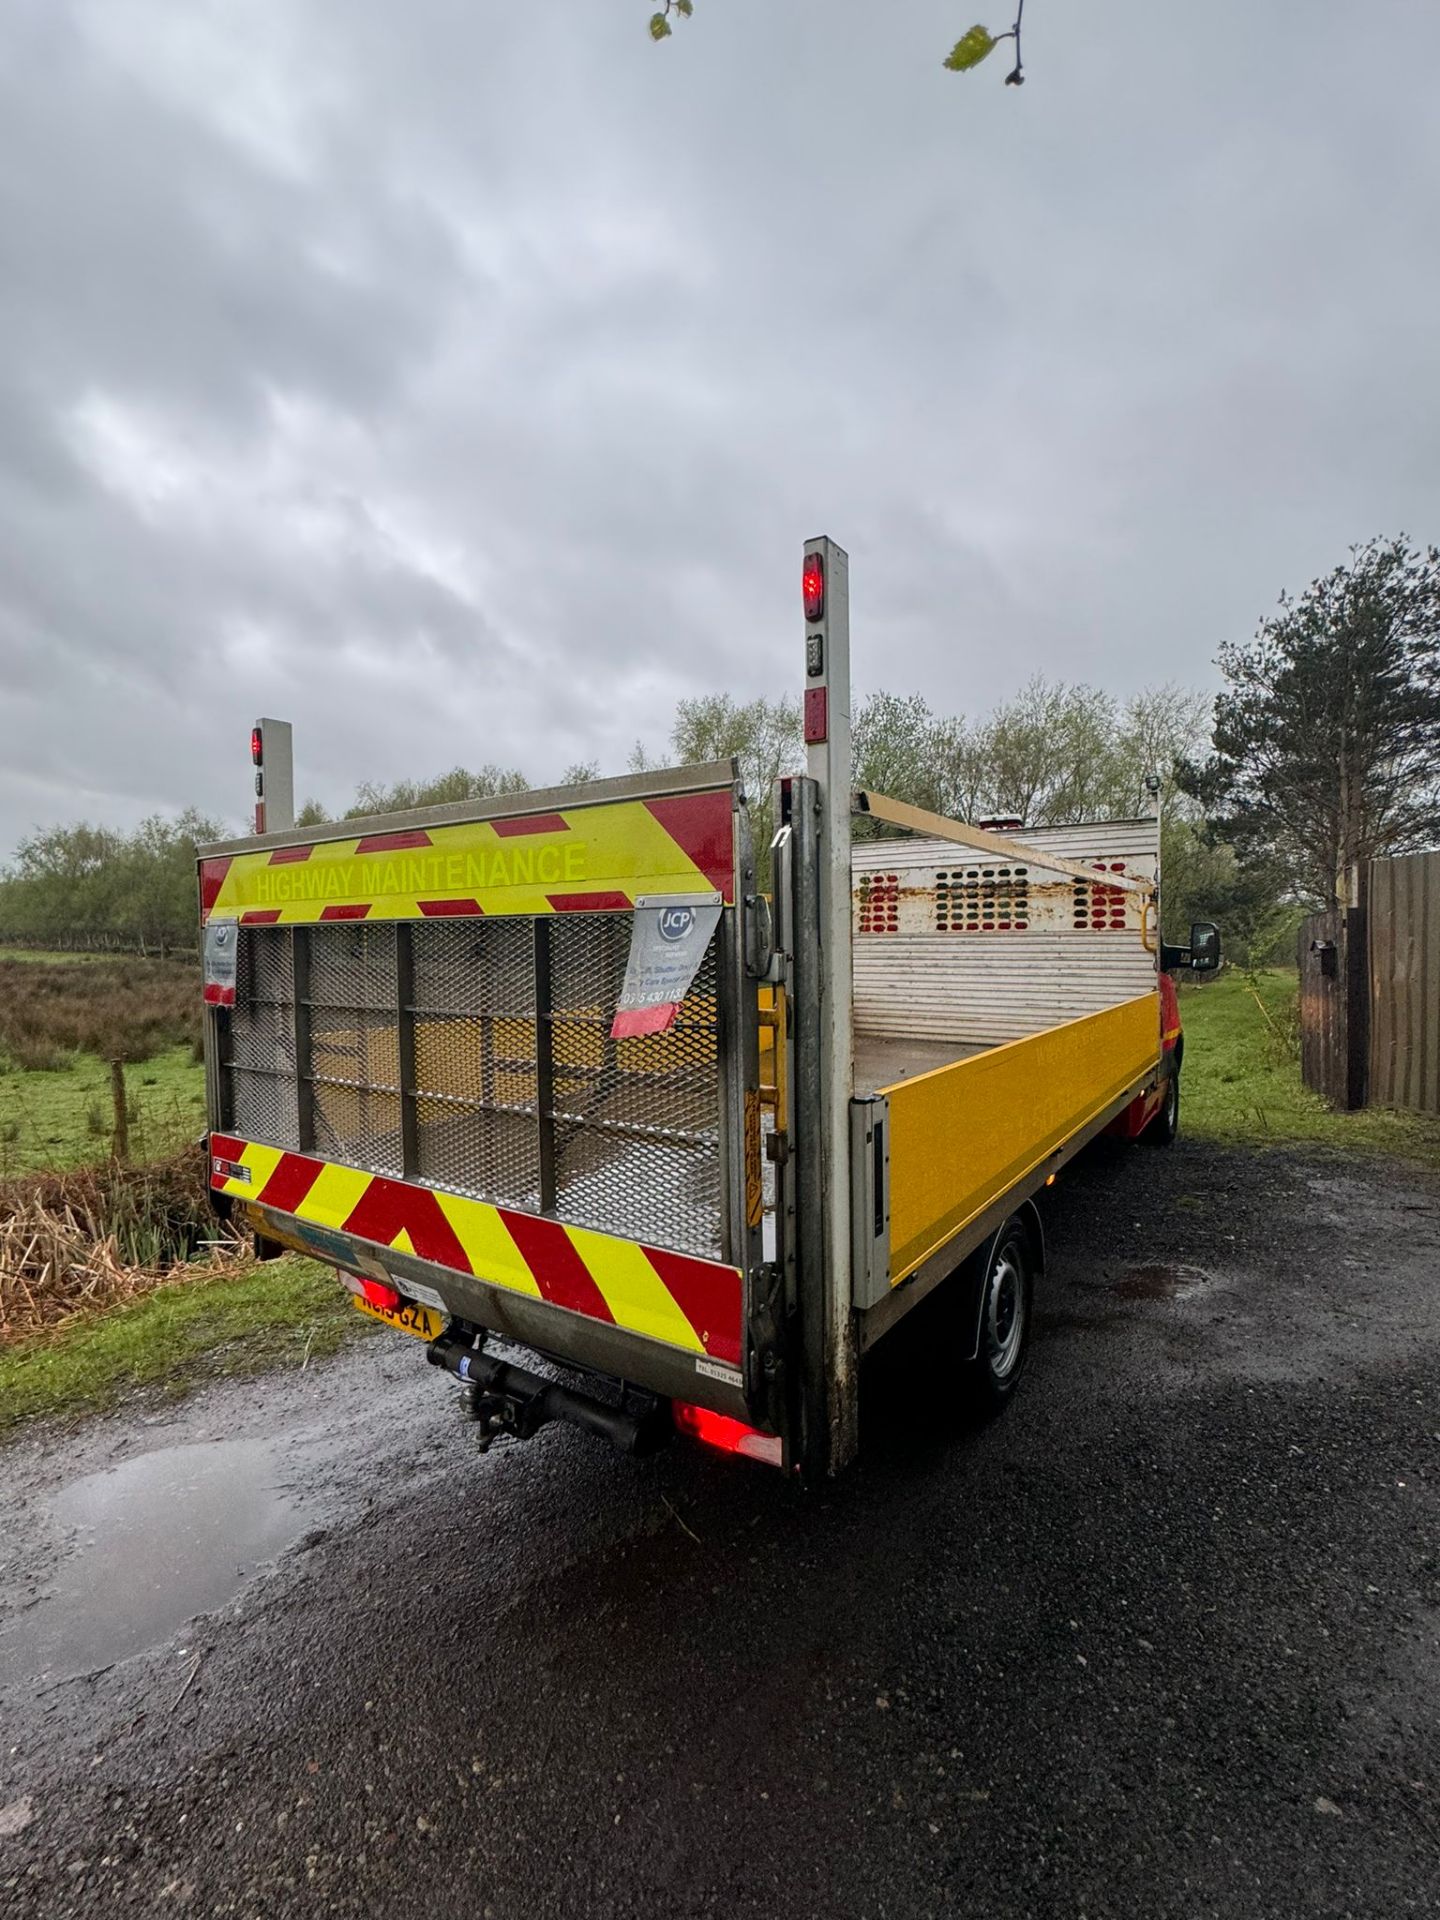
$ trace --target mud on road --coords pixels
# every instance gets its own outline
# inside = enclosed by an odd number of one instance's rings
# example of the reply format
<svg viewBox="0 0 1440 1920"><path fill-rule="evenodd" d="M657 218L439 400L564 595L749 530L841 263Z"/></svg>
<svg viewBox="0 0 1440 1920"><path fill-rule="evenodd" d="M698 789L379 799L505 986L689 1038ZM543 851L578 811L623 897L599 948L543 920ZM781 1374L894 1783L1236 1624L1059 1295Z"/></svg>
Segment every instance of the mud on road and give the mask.
<svg viewBox="0 0 1440 1920"><path fill-rule="evenodd" d="M1410 1171L1287 1153L1232 1152L1183 1142L1169 1155L1097 1147L1048 1196L1051 1257L1028 1380L1004 1419L979 1429L964 1418L923 1315L878 1353L867 1387L863 1462L839 1483L808 1495L767 1469L678 1449L638 1466L565 1429L479 1459L445 1383L397 1336L280 1380L224 1383L178 1409L139 1408L0 1451L0 1910L12 1918L67 1915L668 1916L1391 1915L1433 1912L1440 1892L1440 1183Z"/></svg>

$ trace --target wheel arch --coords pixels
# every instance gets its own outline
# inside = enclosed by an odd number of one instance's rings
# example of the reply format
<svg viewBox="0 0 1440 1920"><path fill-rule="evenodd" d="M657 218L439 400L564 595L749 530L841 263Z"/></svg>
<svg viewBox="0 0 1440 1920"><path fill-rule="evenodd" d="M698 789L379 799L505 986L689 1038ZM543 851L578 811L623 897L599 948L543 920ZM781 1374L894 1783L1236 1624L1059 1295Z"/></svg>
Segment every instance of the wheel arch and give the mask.
<svg viewBox="0 0 1440 1920"><path fill-rule="evenodd" d="M967 1361L974 1360L979 1353L984 1307L984 1281L997 1245L1014 1224L1018 1224L1026 1239L1032 1263L1032 1279L1042 1279L1046 1264L1046 1245L1042 1218L1034 1199L1027 1197L1005 1217L986 1239L962 1264L955 1279L963 1289L962 1324L966 1330L963 1357Z"/></svg>

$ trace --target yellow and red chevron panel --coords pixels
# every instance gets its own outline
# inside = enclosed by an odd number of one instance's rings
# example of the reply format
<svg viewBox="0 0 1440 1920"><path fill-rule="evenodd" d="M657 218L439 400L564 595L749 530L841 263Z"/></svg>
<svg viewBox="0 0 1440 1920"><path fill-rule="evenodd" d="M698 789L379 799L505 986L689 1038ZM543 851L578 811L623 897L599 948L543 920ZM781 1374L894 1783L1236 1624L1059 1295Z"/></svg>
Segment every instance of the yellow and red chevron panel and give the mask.
<svg viewBox="0 0 1440 1920"><path fill-rule="evenodd" d="M733 800L729 788L476 822L415 828L204 859L200 863L202 921L212 917L256 924L408 919L464 915L539 915L631 907L639 894L679 894L719 891L728 905L734 901Z"/></svg>
<svg viewBox="0 0 1440 1920"><path fill-rule="evenodd" d="M485 1282L729 1365L741 1366L742 1279L736 1268L263 1145L217 1133L210 1137L212 1187L238 1200L259 1204L324 1229L418 1257Z"/></svg>

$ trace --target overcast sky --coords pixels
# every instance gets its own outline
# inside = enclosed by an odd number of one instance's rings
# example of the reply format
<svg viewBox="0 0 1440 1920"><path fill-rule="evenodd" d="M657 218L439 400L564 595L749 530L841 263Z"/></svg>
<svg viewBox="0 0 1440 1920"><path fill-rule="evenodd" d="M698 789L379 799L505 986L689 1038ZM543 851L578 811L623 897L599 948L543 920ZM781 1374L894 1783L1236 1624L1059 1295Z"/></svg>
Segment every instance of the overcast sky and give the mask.
<svg viewBox="0 0 1440 1920"><path fill-rule="evenodd" d="M190 803L237 822L248 804L247 726L259 711L295 721L298 786L336 806L358 783L501 759L543 784L578 757L619 772L637 735L659 749L678 695L794 691L800 678L799 547L822 530L850 548L856 683L922 690L938 708L982 710L1036 671L1127 691L1168 676L1210 686L1215 647L1374 532L1440 537L1440 116L1440 8L1426 0L1158 7L1153 0L1031 0L1025 88L1004 88L1004 51L969 77L941 72L943 52L985 6L925 0L702 0L665 46L649 45L641 0L0 0L0 852L33 826L81 816L122 824Z"/></svg>

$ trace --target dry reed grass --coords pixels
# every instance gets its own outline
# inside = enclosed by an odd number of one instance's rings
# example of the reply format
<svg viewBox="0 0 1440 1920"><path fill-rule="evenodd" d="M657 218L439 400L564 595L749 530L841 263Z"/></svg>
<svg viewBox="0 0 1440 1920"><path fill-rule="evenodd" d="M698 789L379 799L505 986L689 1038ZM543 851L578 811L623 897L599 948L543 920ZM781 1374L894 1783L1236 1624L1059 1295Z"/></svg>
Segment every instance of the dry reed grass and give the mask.
<svg viewBox="0 0 1440 1920"><path fill-rule="evenodd" d="M223 1230L210 1211L201 1156L193 1148L166 1161L134 1169L112 1165L16 1178L0 1184L0 1347L63 1327L78 1316L127 1301L164 1285L246 1264L251 1256L246 1241ZM208 1245L211 1259L196 1259Z"/></svg>

